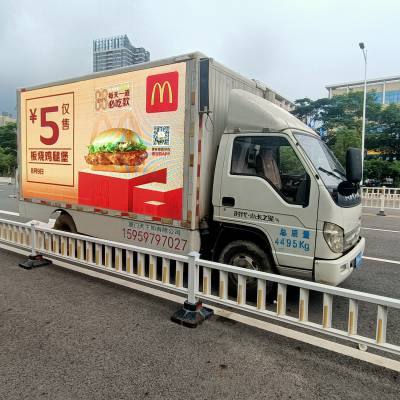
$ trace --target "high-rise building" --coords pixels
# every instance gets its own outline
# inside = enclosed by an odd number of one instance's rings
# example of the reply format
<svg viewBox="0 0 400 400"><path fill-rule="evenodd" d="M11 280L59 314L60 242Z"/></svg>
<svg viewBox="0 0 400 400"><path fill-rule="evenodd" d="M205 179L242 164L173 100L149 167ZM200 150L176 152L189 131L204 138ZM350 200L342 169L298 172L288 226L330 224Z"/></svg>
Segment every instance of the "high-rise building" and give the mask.
<svg viewBox="0 0 400 400"><path fill-rule="evenodd" d="M131 44L127 35L120 35L107 38L97 39L93 41L93 71L96 72L127 66L144 62L150 61L150 53L142 47L135 47Z"/></svg>
<svg viewBox="0 0 400 400"><path fill-rule="evenodd" d="M371 79L367 79L367 92L374 92L376 101L377 103L386 104L400 104L400 75L390 77ZM340 95L348 93L352 91L364 91L364 81L356 81L354 82L349 82L331 85L326 86L330 98L335 95Z"/></svg>
<svg viewBox="0 0 400 400"><path fill-rule="evenodd" d="M4 126L9 123L15 123L16 121L16 119L11 116L13 115L7 112L1 112L0 117L0 126Z"/></svg>

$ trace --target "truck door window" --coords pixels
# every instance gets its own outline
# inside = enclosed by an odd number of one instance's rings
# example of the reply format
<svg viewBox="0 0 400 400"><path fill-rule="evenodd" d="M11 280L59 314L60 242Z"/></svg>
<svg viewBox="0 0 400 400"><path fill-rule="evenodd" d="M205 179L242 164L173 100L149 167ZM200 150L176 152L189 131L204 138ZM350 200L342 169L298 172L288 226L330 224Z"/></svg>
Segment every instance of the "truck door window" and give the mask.
<svg viewBox="0 0 400 400"><path fill-rule="evenodd" d="M288 203L304 205L308 204L309 188L309 178L302 164L287 139L283 137L271 136L242 136L235 138L232 151L231 172L232 175L240 175L257 176L266 180Z"/></svg>

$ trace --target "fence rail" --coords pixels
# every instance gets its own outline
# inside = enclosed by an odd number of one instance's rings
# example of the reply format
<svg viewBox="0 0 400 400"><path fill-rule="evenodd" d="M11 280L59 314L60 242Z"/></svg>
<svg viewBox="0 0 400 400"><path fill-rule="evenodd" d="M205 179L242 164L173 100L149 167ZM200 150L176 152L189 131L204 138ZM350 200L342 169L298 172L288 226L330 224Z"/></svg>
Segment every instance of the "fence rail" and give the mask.
<svg viewBox="0 0 400 400"><path fill-rule="evenodd" d="M379 208L381 213L379 214L384 215L384 209L400 209L400 188L374 187L362 187L362 204L364 207Z"/></svg>
<svg viewBox="0 0 400 400"><path fill-rule="evenodd" d="M105 271L151 284L159 288L178 293L187 299L189 303L195 303L198 299L265 317L339 338L400 355L400 343L391 343L387 341L387 329L390 310L400 310L400 300L316 283L237 267L200 259L198 253L193 252L185 256L65 232L57 231L33 222L27 224L0 219L0 243L29 250L32 256L41 254ZM376 306L375 325L375 334L371 337L359 334L359 303L367 303ZM339 298L347 303L347 329L334 329L333 301ZM310 292L322 293L321 319L318 323L309 318ZM297 315L289 315L287 304L287 294L289 286L299 291ZM271 282L277 286L275 301L270 307L268 303L271 293Z"/></svg>

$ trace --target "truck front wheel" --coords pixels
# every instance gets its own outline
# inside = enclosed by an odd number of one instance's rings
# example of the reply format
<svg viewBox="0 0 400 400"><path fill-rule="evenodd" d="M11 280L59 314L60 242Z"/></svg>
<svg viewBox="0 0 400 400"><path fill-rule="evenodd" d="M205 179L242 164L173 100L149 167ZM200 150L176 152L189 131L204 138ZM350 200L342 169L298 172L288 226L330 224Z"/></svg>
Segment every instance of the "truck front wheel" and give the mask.
<svg viewBox="0 0 400 400"><path fill-rule="evenodd" d="M271 273L274 273L273 263L268 253L253 242L241 240L236 240L226 245L222 250L218 258L218 262L227 264L243 268ZM255 294L257 287L257 279L253 278L247 278L247 291L251 294ZM266 281L266 291L268 300L271 300L274 294L276 286L275 282ZM229 275L230 287L237 288L237 275L230 273Z"/></svg>

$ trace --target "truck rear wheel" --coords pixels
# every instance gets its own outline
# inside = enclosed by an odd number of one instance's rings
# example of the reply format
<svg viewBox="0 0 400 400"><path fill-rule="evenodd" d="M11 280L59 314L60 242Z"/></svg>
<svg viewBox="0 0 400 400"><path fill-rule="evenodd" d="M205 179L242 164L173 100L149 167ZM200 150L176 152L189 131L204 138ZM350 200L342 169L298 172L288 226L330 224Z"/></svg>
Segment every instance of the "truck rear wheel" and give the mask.
<svg viewBox="0 0 400 400"><path fill-rule="evenodd" d="M218 262L249 269L270 273L274 273L273 263L268 253L253 242L241 240L236 240L226 245L222 250L218 258ZM255 294L257 289L257 279L253 278L247 278L247 291L252 298ZM274 282L266 281L266 286L267 300L271 301L275 293L276 285ZM237 275L229 273L229 277L230 287L237 288Z"/></svg>
<svg viewBox="0 0 400 400"><path fill-rule="evenodd" d="M54 229L67 232L76 233L77 233L77 230L74 222L72 217L68 214L64 213L60 215L59 216L54 225Z"/></svg>

